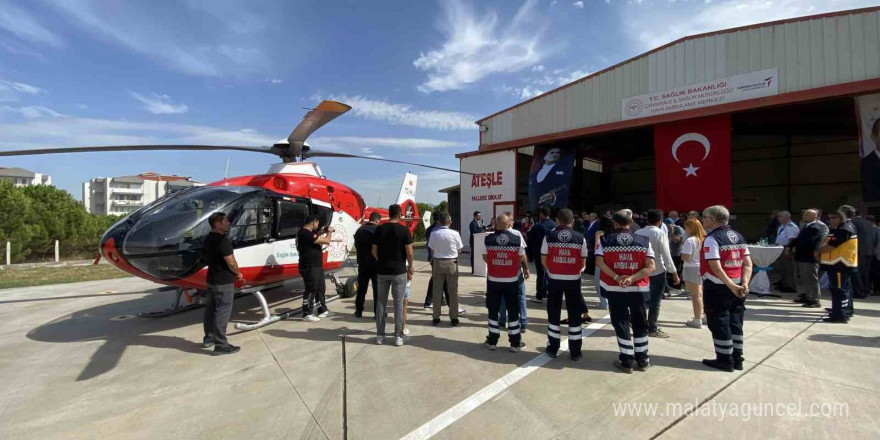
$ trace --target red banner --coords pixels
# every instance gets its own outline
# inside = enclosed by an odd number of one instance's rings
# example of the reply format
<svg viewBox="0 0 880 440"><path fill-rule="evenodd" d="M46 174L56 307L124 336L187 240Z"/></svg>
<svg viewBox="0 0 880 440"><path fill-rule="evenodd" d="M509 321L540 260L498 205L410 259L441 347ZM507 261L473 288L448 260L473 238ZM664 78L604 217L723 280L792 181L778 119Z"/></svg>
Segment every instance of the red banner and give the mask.
<svg viewBox="0 0 880 440"><path fill-rule="evenodd" d="M706 207L719 204L731 208L732 198L730 140L731 119L729 114L658 125L654 127L657 205L659 209L684 211L695 210L701 212Z"/></svg>

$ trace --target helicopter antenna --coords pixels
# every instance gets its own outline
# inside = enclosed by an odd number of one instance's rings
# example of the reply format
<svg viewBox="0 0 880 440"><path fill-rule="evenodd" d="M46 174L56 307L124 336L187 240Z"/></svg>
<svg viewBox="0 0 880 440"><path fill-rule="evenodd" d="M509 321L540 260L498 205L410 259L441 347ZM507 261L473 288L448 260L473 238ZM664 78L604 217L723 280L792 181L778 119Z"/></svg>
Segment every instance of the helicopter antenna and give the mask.
<svg viewBox="0 0 880 440"><path fill-rule="evenodd" d="M224 180L226 180L228 173L229 161L229 157L227 157L225 169L224 174Z"/></svg>

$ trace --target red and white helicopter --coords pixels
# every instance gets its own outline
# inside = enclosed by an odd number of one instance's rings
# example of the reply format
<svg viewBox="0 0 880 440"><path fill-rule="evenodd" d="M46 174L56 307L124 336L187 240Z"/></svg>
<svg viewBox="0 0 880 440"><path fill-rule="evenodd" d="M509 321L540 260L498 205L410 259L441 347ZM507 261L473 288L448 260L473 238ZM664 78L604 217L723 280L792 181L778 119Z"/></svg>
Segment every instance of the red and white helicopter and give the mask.
<svg viewBox="0 0 880 440"><path fill-rule="evenodd" d="M126 216L105 232L100 245L100 255L118 268L138 277L177 288L173 306L165 311L141 314L148 317L162 317L200 306L191 293L198 293L206 288L206 270L200 260L204 240L210 231L207 219L211 214L223 211L229 216L231 226L228 236L233 245L235 257L245 278L237 287L241 292L254 294L264 314L260 321L252 324L236 323L238 330L251 330L288 317L298 310L272 316L262 291L299 278L296 235L307 215L318 215L321 226L333 226L332 243L324 249L324 270L335 271L343 266L354 244L354 232L375 211L387 222L387 210L367 206L359 193L343 184L326 179L317 164L303 160L316 157L356 158L412 165L460 173L456 170L395 160L313 150L305 141L312 132L351 109L347 104L325 100L308 113L287 139L268 147L192 145L147 145L79 147L32 150L2 151L0 156L116 151L161 150L238 150L273 154L281 157L282 163L272 165L266 174L228 178L200 187L189 188L169 195ZM397 201L404 211L403 223L413 231L421 219L415 201L417 175L406 173ZM332 272L332 280L340 296L352 296L356 290L356 277L350 277L345 284Z"/></svg>

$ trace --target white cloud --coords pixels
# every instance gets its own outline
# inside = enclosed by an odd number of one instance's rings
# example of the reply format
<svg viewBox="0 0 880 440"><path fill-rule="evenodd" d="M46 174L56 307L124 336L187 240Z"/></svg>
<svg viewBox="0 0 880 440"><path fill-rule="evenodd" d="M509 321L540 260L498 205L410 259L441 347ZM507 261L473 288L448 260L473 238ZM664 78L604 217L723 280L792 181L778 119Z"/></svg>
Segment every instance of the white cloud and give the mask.
<svg viewBox="0 0 880 440"><path fill-rule="evenodd" d="M355 115L366 119L387 122L392 124L442 130L469 130L478 128L474 123L477 118L466 113L415 109L411 105L390 103L384 100L375 100L360 96L337 95L326 98L342 102L352 106L351 112ZM317 95L312 97L315 100L325 99Z"/></svg>
<svg viewBox="0 0 880 440"><path fill-rule="evenodd" d="M42 25L35 17L25 10L14 5L10 2L0 0L0 40L7 41L7 44L3 44L3 47L12 52L16 51L12 49L16 47L23 49L20 43L25 43L35 45L43 45L55 48L59 48L64 45L63 41L51 31ZM9 37L15 38L19 44L15 44L11 42Z"/></svg>
<svg viewBox="0 0 880 440"><path fill-rule="evenodd" d="M577 9L581 9L584 8L584 4L583 1L577 1L572 3L572 6Z"/></svg>
<svg viewBox="0 0 880 440"><path fill-rule="evenodd" d="M45 90L28 84L4 80L0 79L0 102L17 102L22 95L37 95L45 92Z"/></svg>
<svg viewBox="0 0 880 440"><path fill-rule="evenodd" d="M134 92L130 92L130 96L136 100L144 104L143 109L153 114L179 114L188 112L189 108L186 104L174 104L168 95L161 95L153 93L149 96L144 96Z"/></svg>
<svg viewBox="0 0 880 440"><path fill-rule="evenodd" d="M273 79L271 79L270 83L273 84L281 84L283 81L281 79L275 78Z"/></svg>
<svg viewBox="0 0 880 440"><path fill-rule="evenodd" d="M53 2L54 8L63 14L71 23L112 43L158 60L170 68L190 75L216 77L229 76L259 71L268 64L268 57L264 54L265 42L258 39L257 31L262 30L262 25L246 25L258 22L235 2L210 2L226 12L206 13L199 2L186 3L187 8L174 15L158 14L149 2L130 2L116 3L111 9L102 2L87 0ZM197 32L194 23L200 24Z"/></svg>
<svg viewBox="0 0 880 440"><path fill-rule="evenodd" d="M78 103L77 105L76 103L76 107L80 109L85 110L89 108L88 105L82 103Z"/></svg>
<svg viewBox="0 0 880 440"><path fill-rule="evenodd" d="M532 84L538 86L553 89L575 81L589 75L591 72L586 70L578 69L569 71L568 69L556 69L550 74L546 74L539 78L535 78L531 80Z"/></svg>
<svg viewBox="0 0 880 440"><path fill-rule="evenodd" d="M56 117L52 118L41 117L16 122L0 123L0 146L11 149L44 148L85 145L174 144L238 145L253 146L271 146L275 138L248 130L243 130L184 124L142 122L70 117ZM43 110L56 113L48 109Z"/></svg>
<svg viewBox="0 0 880 440"><path fill-rule="evenodd" d="M545 66L543 65L536 65L538 66L534 66L531 70L534 72L542 72L545 70Z"/></svg>
<svg viewBox="0 0 880 440"><path fill-rule="evenodd" d="M6 106L0 106L0 111L4 112L17 114L25 118L30 119L49 117L65 117L65 115L56 112L48 108L40 106L22 106L18 107Z"/></svg>
<svg viewBox="0 0 880 440"><path fill-rule="evenodd" d="M495 74L516 72L539 62L543 56L538 47L539 39L543 29L538 16L534 12L536 0L526 0L507 26L499 26L499 18L495 12L489 12L478 18L472 7L459 0L442 1L445 15L440 30L446 34L446 40L441 48L422 53L413 63L416 68L428 73L428 79L417 88L426 93L461 89L484 78Z"/></svg>
<svg viewBox="0 0 880 440"><path fill-rule="evenodd" d="M539 77L526 78L522 80L526 85L519 87L515 87L502 85L501 90L506 93L512 94L522 100L527 100L545 93L546 91L558 88L589 75L591 72L579 69L573 70L562 68L560 69L555 69ZM546 68L542 67L538 72L544 72Z"/></svg>
<svg viewBox="0 0 880 440"><path fill-rule="evenodd" d="M664 6L645 2L645 8L650 7L650 11L640 7L629 7L624 9L623 21L630 30L630 34L635 35L641 50L649 50L683 37L701 33L802 16L877 5L877 0L718 0L698 5L681 2ZM682 19L682 13L687 13L687 19ZM663 22L663 26L656 25Z"/></svg>
<svg viewBox="0 0 880 440"><path fill-rule="evenodd" d="M514 87L502 85L501 90L505 92L513 95L517 97L522 100L527 100L540 95L544 93L544 91L540 89L534 88L531 86L527 85L523 87Z"/></svg>

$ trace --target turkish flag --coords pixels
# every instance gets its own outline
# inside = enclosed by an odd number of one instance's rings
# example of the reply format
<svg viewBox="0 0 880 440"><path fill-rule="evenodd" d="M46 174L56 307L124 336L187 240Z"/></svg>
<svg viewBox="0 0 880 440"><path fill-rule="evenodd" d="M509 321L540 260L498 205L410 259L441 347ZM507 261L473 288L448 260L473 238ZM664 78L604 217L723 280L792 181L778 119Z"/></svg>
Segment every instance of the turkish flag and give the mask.
<svg viewBox="0 0 880 440"><path fill-rule="evenodd" d="M731 116L728 114L656 125L654 129L657 207L664 210L695 210L700 212L708 206L721 205L731 208L732 200L730 140L731 124Z"/></svg>

